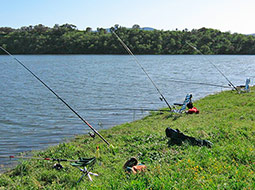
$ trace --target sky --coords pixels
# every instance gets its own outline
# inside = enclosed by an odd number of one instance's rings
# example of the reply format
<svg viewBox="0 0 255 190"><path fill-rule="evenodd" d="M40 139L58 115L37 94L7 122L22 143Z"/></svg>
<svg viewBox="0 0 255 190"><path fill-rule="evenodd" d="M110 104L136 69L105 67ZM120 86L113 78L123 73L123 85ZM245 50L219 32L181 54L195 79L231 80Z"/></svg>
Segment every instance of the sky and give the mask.
<svg viewBox="0 0 255 190"><path fill-rule="evenodd" d="M142 27L150 27L161 30L173 30L177 29L182 30L186 28L189 30L202 28L203 27L217 29L223 32L250 34L255 33L255 26L254 22L255 16L255 0L0 0L0 27L6 27L19 28L23 26L42 24L51 28L56 24L62 25L67 23L75 25L78 29L83 30L90 26L94 31L98 28L109 28L117 24L124 27L132 27L135 23Z"/></svg>

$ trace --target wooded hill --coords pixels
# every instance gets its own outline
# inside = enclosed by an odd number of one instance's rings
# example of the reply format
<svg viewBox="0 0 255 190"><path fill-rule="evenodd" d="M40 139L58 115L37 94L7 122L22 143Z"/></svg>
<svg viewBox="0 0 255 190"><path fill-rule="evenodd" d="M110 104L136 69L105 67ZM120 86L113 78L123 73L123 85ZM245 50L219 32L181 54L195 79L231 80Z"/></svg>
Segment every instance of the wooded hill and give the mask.
<svg viewBox="0 0 255 190"><path fill-rule="evenodd" d="M89 26L84 30L78 30L77 27L71 24L56 25L52 28L40 24L35 26L22 27L18 29L16 29L5 27L0 27L0 45L9 51L14 54L127 54L115 36L111 33L109 29L97 28L97 31L93 31ZM164 31L162 30L143 30L139 25L135 25L131 28L122 27L118 25L116 25L112 28L135 54L198 54L185 42L190 42L195 46L204 54L255 54L255 36L249 35L245 35L236 33L232 34L229 32L222 32L218 30L206 28L196 29L189 31L187 29L183 30ZM4 54L4 52L0 52L0 54Z"/></svg>

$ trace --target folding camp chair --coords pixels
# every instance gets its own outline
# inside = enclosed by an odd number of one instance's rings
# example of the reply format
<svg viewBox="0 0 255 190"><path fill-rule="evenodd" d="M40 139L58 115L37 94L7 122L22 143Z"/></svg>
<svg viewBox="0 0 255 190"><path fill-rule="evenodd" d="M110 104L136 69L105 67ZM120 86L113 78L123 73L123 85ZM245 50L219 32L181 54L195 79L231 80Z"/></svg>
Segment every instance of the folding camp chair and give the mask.
<svg viewBox="0 0 255 190"><path fill-rule="evenodd" d="M246 85L241 85L236 87L239 89L239 93L242 92L250 92L250 87L249 86L250 82L250 78L247 78L245 84Z"/></svg>
<svg viewBox="0 0 255 190"><path fill-rule="evenodd" d="M183 103L174 103L174 105L177 105L182 107L179 109L175 109L174 112L176 113L180 113L184 112L188 104L191 103L192 94L187 94Z"/></svg>
<svg viewBox="0 0 255 190"><path fill-rule="evenodd" d="M248 79L250 78L246 79L246 82L244 90L246 92L250 92L249 83L250 85L250 79Z"/></svg>

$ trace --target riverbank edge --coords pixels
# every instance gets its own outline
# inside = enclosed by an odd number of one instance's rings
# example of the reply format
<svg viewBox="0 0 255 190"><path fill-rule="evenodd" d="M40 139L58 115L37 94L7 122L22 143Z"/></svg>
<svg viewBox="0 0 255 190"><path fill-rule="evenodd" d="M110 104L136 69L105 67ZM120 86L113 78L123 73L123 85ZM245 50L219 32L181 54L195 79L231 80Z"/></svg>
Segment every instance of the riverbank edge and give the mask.
<svg viewBox="0 0 255 190"><path fill-rule="evenodd" d="M45 188L61 189L76 188L82 187L88 189L92 188L102 189L106 188L115 189L147 189L149 188L170 189L174 187L178 189L188 188L195 189L215 189L220 187L228 189L241 187L243 188L254 187L254 167L255 159L254 146L255 142L254 135L255 131L254 120L254 88L252 88L252 92L239 94L234 91L225 91L207 96L193 103L200 110L200 114L195 115L177 114L154 112L140 120L116 126L110 129L99 131L103 136L112 143L114 147L110 148L96 136L95 140L87 135L79 135L69 142L50 147L46 150L33 152L35 157L42 157L74 159L81 157L89 157L97 155L98 159L94 169L99 175L99 177L93 177L95 182L89 183L86 178L76 185L76 182L79 177L79 172L68 163L62 163L65 167L64 171L58 171L51 169L54 163L46 161L24 160L14 169L5 173L0 176L0 187L16 189ZM187 142L180 146L168 146L164 131L166 127L177 128L185 134L191 135L203 139L207 139L214 143L213 148L190 146ZM148 171L140 175L135 175L127 176L122 167L125 161L133 155L148 166ZM98 152L96 147L99 147Z"/></svg>

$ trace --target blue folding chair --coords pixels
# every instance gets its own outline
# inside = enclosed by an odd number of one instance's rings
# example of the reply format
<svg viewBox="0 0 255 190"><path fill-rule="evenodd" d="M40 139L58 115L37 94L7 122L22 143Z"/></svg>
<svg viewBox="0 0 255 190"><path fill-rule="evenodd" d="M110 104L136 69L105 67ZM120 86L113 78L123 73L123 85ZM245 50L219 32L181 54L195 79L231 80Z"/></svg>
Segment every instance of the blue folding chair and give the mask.
<svg viewBox="0 0 255 190"><path fill-rule="evenodd" d="M183 103L174 103L174 105L181 106L181 108L179 109L174 109L174 112L177 113L183 113L185 111L188 104L191 103L192 94L187 94Z"/></svg>

